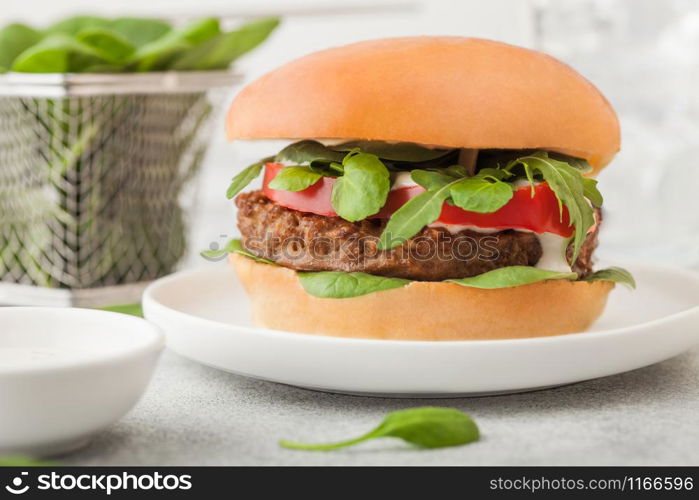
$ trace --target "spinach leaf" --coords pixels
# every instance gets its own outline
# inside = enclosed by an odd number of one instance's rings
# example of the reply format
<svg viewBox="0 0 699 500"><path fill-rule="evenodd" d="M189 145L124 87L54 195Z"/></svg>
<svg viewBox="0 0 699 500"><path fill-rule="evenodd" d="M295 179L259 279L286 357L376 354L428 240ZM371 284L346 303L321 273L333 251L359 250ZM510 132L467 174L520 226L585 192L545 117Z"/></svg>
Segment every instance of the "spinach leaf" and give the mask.
<svg viewBox="0 0 699 500"><path fill-rule="evenodd" d="M451 279L446 281L464 286L485 289L494 289L518 286L546 280L558 279L573 280L577 280L577 274L573 272L567 273L540 269L528 266L510 266L492 270L476 276L459 279Z"/></svg>
<svg viewBox="0 0 699 500"><path fill-rule="evenodd" d="M275 162L285 162L297 164L309 164L316 161L331 162L341 162L346 155L343 153L328 148L317 141L309 140L304 140L292 144L281 150L275 157Z"/></svg>
<svg viewBox="0 0 699 500"><path fill-rule="evenodd" d="M610 281L615 283L619 283L626 286L631 289L636 289L636 284L635 280L629 271L619 267L612 267L610 268L596 271L583 278L584 281Z"/></svg>
<svg viewBox="0 0 699 500"><path fill-rule="evenodd" d="M127 59L135 52L136 48L115 31L103 28L89 28L81 31L77 36L77 40L97 50L106 57L110 63L118 63Z"/></svg>
<svg viewBox="0 0 699 500"><path fill-rule="evenodd" d="M109 20L101 17L78 15L61 20L48 27L45 31L45 35L49 36L57 34L62 34L74 36L84 29L89 28L100 28L98 27L108 28L110 24Z"/></svg>
<svg viewBox="0 0 699 500"><path fill-rule="evenodd" d="M164 36L144 45L137 50L132 59L131 64L139 71L151 71L169 69L176 56L194 45L202 43L221 34L218 18L205 18L192 22L181 28L167 32Z"/></svg>
<svg viewBox="0 0 699 500"><path fill-rule="evenodd" d="M273 261L258 257L250 252L245 250L240 239L232 239L221 249L215 250L205 250L200 252L200 255L205 258L214 259L221 257L230 253L236 253L252 259L258 262L267 264L276 265Z"/></svg>
<svg viewBox="0 0 699 500"><path fill-rule="evenodd" d="M261 159L260 161L249 166L244 169L232 179L231 183L228 188L226 195L228 199L233 198L253 180L259 176L265 163L272 161L272 157Z"/></svg>
<svg viewBox="0 0 699 500"><path fill-rule="evenodd" d="M450 193L453 204L465 210L480 213L492 213L499 209L509 202L513 196L513 185L502 181L491 175L485 174L479 172L476 176L464 178L451 187Z"/></svg>
<svg viewBox="0 0 699 500"><path fill-rule="evenodd" d="M56 73L79 72L85 68L99 64L110 63L110 57L105 53L70 36L62 34L57 34L44 39L21 53L15 60L12 67L12 71L32 73Z"/></svg>
<svg viewBox="0 0 699 500"><path fill-rule="evenodd" d="M137 48L139 48L162 37L171 30L171 26L166 22L156 19L125 17L115 19L109 23L109 28L118 33L131 44Z"/></svg>
<svg viewBox="0 0 699 500"><path fill-rule="evenodd" d="M417 163L435 160L444 157L453 151L453 149L431 149L417 144L405 142L392 143L381 141L372 141L360 140L358 141L352 141L330 147L334 150L348 152L357 149L363 152L373 154L382 159L393 161Z"/></svg>
<svg viewBox="0 0 699 500"><path fill-rule="evenodd" d="M390 178L389 171L376 155L365 153L350 153L343 160L343 175L336 180L333 186L331 196L331 204L338 215L344 219L352 222L364 219L377 213L385 204L390 188Z"/></svg>
<svg viewBox="0 0 699 500"><path fill-rule="evenodd" d="M36 30L24 24L14 23L6 26L0 30L0 72L8 71L11 68L16 57L41 39L41 34Z"/></svg>
<svg viewBox="0 0 699 500"><path fill-rule="evenodd" d="M179 54L172 62L171 69L178 70L210 70L227 68L232 61L255 48L263 42L279 24L279 18L269 18L249 23L234 31L217 35Z"/></svg>
<svg viewBox="0 0 699 500"><path fill-rule="evenodd" d="M325 298L350 298L399 287L407 285L411 281L406 279L384 277L358 272L319 271L321 272L297 272L299 281L307 293L316 297Z"/></svg>
<svg viewBox="0 0 699 500"><path fill-rule="evenodd" d="M401 439L420 448L430 449L462 445L477 441L480 437L479 428L470 416L456 409L432 407L420 407L389 413L375 429L357 438L330 444L306 444L281 440L280 445L284 448L313 451L328 451L335 450L377 438L392 437Z"/></svg>
<svg viewBox="0 0 699 500"><path fill-rule="evenodd" d="M315 171L309 166L288 166L281 169L277 176L271 180L268 186L273 189L283 190L296 192L301 191L313 185L323 177L323 175Z"/></svg>
<svg viewBox="0 0 699 500"><path fill-rule="evenodd" d="M596 201L601 201L601 195L599 196L594 184L585 181L580 170L564 162L549 157L546 152L539 151L513 160L504 168L509 171L519 166L523 167L527 177L531 184L534 174L540 174L549 185L559 201L560 215L562 219L562 206L565 205L570 215L570 225L574 226L573 249L573 262L576 261L589 229L595 222L593 209L585 198L586 191L592 194ZM532 182L532 195L534 187Z"/></svg>
<svg viewBox="0 0 699 500"><path fill-rule="evenodd" d="M427 225L437 220L441 212L443 203L449 196L449 189L460 180L455 180L436 189L426 191L410 200L393 213L379 239L378 248L382 250L389 249L402 244L420 231Z"/></svg>

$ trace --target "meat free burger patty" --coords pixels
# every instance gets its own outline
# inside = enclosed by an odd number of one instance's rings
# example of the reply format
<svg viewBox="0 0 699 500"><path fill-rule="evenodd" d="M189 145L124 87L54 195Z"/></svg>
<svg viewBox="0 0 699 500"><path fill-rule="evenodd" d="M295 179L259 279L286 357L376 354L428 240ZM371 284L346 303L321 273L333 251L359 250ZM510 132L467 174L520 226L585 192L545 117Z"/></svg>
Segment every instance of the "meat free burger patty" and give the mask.
<svg viewBox="0 0 699 500"><path fill-rule="evenodd" d="M510 230L488 233L466 230L453 234L443 228L427 227L402 245L388 250L378 250L377 242L387 222L377 219L349 222L339 218L306 213L280 206L265 197L261 190L240 194L236 199L238 210L238 226L241 232L243 246L253 254L289 268L304 271L328 271L363 272L381 276L405 278L414 280L435 281L473 276L498 268L515 265L534 266L542 256L542 248L538 237L532 233ZM597 244L597 227L587 237L573 270L582 276L591 271L591 255ZM569 261L573 251L569 246L567 254Z"/></svg>

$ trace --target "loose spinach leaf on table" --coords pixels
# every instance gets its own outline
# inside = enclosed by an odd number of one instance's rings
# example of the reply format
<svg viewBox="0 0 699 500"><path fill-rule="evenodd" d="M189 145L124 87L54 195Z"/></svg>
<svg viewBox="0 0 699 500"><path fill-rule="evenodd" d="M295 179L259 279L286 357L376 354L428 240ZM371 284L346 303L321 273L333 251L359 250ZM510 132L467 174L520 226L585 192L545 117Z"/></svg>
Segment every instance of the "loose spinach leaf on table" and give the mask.
<svg viewBox="0 0 699 500"><path fill-rule="evenodd" d="M389 413L375 429L359 437L339 442L327 444L307 444L282 440L279 444L283 447L291 449L313 451L331 451L354 445L377 438L392 437L401 439L420 448L430 449L462 445L477 441L480 437L480 432L477 425L470 416L456 409L432 407L420 407Z"/></svg>
<svg viewBox="0 0 699 500"><path fill-rule="evenodd" d="M411 281L406 279L385 277L356 272L319 271L321 272L298 272L297 274L300 282L305 291L311 295L321 298L350 298L399 287L407 285Z"/></svg>

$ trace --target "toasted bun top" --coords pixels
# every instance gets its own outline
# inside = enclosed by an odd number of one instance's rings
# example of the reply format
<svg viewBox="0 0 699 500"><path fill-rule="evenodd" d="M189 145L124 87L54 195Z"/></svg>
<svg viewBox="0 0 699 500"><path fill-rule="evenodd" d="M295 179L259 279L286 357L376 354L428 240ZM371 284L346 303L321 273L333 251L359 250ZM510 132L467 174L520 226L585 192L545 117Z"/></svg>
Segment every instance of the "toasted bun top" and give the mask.
<svg viewBox="0 0 699 500"><path fill-rule="evenodd" d="M548 149L587 159L598 170L609 162L619 149L620 133L616 114L604 96L587 80L567 65L543 53L483 39L454 37L408 37L361 42L313 53L289 63L257 80L242 90L230 107L227 118L228 139L283 139L328 138L402 141L456 148Z"/></svg>

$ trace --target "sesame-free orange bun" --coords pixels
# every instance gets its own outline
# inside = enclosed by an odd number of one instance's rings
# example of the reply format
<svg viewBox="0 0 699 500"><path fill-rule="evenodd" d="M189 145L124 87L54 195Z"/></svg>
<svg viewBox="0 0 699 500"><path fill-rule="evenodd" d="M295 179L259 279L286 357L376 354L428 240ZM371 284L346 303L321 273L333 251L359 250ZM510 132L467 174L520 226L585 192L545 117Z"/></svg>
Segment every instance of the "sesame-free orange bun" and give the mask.
<svg viewBox="0 0 699 500"><path fill-rule="evenodd" d="M402 141L454 148L544 149L557 151L588 160L597 172L611 160L620 148L620 130L615 112L597 88L570 67L543 53L483 39L454 37L409 37L368 41L316 52L289 63L257 80L242 90L230 107L227 118L228 139L290 139L327 138Z"/></svg>
<svg viewBox="0 0 699 500"><path fill-rule="evenodd" d="M601 315L614 284L606 281L585 282L581 281L552 280L514 287L489 290L466 287L449 282L413 282L403 287L373 293L353 298L331 299L312 296L303 289L294 271L287 268L260 263L238 254L230 254L229 259L251 299L253 320L256 325L273 329L331 336L396 340L467 340L504 339L545 336L584 331Z"/></svg>

